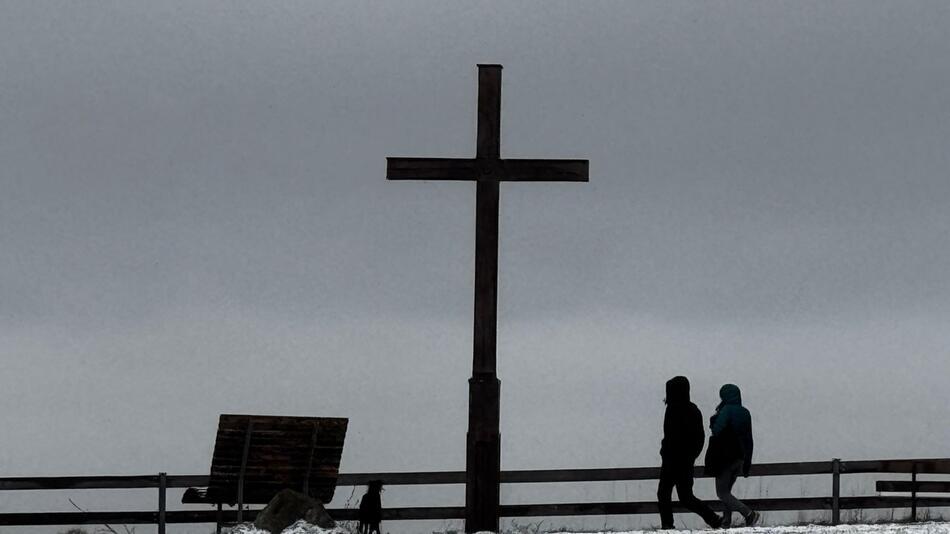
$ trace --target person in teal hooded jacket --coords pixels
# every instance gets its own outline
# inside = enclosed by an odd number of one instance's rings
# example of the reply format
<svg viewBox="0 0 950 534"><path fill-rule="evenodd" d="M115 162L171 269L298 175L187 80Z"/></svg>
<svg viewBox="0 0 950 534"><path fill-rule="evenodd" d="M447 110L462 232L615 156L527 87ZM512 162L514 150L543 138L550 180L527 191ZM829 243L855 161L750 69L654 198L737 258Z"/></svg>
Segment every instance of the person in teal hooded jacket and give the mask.
<svg viewBox="0 0 950 534"><path fill-rule="evenodd" d="M737 510L744 516L747 527L757 523L760 516L732 494L731 490L739 475L747 477L750 471L753 449L752 424L751 413L742 405L740 388L733 384L724 384L719 393L721 401L710 421L711 434L706 465L708 472L716 475L716 492L725 507L721 526L726 527L731 525L732 511Z"/></svg>

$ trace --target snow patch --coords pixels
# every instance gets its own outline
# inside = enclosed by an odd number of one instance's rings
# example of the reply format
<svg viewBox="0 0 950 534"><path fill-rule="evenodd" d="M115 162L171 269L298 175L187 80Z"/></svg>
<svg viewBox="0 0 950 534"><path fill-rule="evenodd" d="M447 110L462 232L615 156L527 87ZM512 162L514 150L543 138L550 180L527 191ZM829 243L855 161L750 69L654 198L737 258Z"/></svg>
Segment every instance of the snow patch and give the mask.
<svg viewBox="0 0 950 534"><path fill-rule="evenodd" d="M725 530L637 530L619 532L560 532L556 534L685 534L689 533L744 534L950 534L950 522L928 522L911 524L864 524L831 526L821 525L789 526L771 526L732 528ZM282 534L350 534L350 532L340 527L327 530L300 520L282 531ZM258 529L251 523L243 523L232 528L229 534L269 534L268 531ZM486 531L476 534L494 534Z"/></svg>
<svg viewBox="0 0 950 534"><path fill-rule="evenodd" d="M639 530L621 532L613 532L608 534L679 534L705 532L710 533L727 534L950 534L950 523L944 522L929 522L925 523L903 524L863 524L828 526L824 525L786 526L768 526L733 528L726 530ZM598 533L565 532L560 534L607 534L602 532Z"/></svg>
<svg viewBox="0 0 950 534"><path fill-rule="evenodd" d="M284 529L281 534L350 534L347 530L337 527L330 529L325 529L316 525L310 524L303 520L298 521ZM230 529L229 534L270 534L269 531L256 528L252 523L243 523Z"/></svg>

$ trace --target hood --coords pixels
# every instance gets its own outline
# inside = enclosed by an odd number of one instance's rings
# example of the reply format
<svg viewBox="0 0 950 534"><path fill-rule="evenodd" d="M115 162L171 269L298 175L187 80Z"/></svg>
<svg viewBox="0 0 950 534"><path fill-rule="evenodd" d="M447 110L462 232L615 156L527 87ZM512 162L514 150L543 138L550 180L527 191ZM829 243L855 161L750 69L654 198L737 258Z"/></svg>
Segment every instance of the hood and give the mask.
<svg viewBox="0 0 950 534"><path fill-rule="evenodd" d="M721 401L720 406L727 405L737 405L741 406L741 393L739 387L733 384L725 384L720 389L719 393Z"/></svg>
<svg viewBox="0 0 950 534"><path fill-rule="evenodd" d="M683 376L676 376L666 382L666 395L665 402L668 404L680 404L690 402L690 385L688 379Z"/></svg>

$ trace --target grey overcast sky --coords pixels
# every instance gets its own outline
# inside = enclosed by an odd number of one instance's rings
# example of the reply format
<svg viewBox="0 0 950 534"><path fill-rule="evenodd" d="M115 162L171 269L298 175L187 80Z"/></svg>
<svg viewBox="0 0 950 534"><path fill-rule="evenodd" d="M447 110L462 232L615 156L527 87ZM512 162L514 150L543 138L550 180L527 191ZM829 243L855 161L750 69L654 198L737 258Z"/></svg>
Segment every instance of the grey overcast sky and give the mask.
<svg viewBox="0 0 950 534"><path fill-rule="evenodd" d="M506 184L502 185L498 354L502 393L503 468L512 469L657 465L665 379L689 375L697 405L709 416L721 383L737 382L755 419L757 462L948 455L950 393L950 3L942 1L642 2L58 2L9 0L0 7L0 468L6 476L207 471L220 412L350 417L343 471L463 469L471 344L475 186L468 183L386 182L385 156L470 157L474 152L476 63L503 63L502 156L590 158L590 184Z"/></svg>

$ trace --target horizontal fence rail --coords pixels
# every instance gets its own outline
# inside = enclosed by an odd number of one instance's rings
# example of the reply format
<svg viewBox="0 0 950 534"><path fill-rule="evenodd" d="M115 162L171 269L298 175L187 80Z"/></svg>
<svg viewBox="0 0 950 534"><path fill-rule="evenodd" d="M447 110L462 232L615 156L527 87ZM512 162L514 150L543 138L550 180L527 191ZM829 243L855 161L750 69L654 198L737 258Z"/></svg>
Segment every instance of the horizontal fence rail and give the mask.
<svg viewBox="0 0 950 534"><path fill-rule="evenodd" d="M58 490L81 489L121 489L158 488L160 484L160 474L153 475L97 476L39 477L16 477L0 478L0 490ZM167 475L167 488L178 487L207 486L210 477L206 475Z"/></svg>
<svg viewBox="0 0 950 534"><path fill-rule="evenodd" d="M876 490L880 492L918 492L941 493L950 493L950 481L876 481Z"/></svg>
<svg viewBox="0 0 950 534"><path fill-rule="evenodd" d="M750 476L833 475L832 495L828 497L768 498L744 500L754 509L766 511L831 510L836 524L839 510L935 507L950 507L950 497L917 497L916 492L948 487L946 482L878 481L877 491L912 492L912 496L872 496L840 497L838 477L843 474L887 473L920 474L950 474L950 458L930 459L911 459L766 463L752 465ZM238 515L237 510L165 510L166 488L206 487L209 482L209 475L169 475L160 473L153 475L107 476L28 477L0 477L0 490L159 489L159 509L154 511L96 512L54 512L0 513L0 526L108 524L157 524L162 534L165 524L236 522ZM659 478L659 467L637 467L633 468L530 470L502 471L500 482L510 484L655 480ZM606 502L500 505L501 517L535 517L652 514L659 513L656 501ZM361 486L372 480L383 480L387 486L465 484L465 471L435 472L352 473L338 475L337 486ZM464 506L449 507L415 507L387 508L383 510L383 520L437 520L464 519ZM340 521L356 520L357 509L328 509L331 516ZM243 520L254 520L259 510L243 510ZM695 477L710 477L701 466L695 469ZM714 510L721 510L721 503L712 500L709 504ZM672 506L675 512L687 511L678 502Z"/></svg>
<svg viewBox="0 0 950 534"><path fill-rule="evenodd" d="M638 467L632 468L530 470L501 471L501 482L510 484L519 483L586 482L613 481L654 480L659 479L660 467ZM377 479L383 480L388 485L412 485L465 484L465 471L437 472L365 473L339 475L338 486L365 485L370 481ZM832 461L823 462L781 463L756 464L751 467L750 476L809 475L816 474L831 474ZM696 478L712 477L703 467L695 467ZM950 474L950 462L946 470Z"/></svg>

